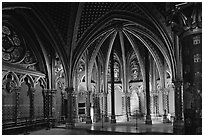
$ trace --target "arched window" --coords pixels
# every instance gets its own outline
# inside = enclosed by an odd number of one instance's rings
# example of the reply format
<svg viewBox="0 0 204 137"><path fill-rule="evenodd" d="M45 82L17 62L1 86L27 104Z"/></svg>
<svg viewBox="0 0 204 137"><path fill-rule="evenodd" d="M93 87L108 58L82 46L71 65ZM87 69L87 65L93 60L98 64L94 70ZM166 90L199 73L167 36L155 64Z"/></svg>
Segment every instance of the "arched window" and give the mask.
<svg viewBox="0 0 204 137"><path fill-rule="evenodd" d="M81 60L79 61L78 70L80 72L85 71L85 64L83 60Z"/></svg>
<svg viewBox="0 0 204 137"><path fill-rule="evenodd" d="M137 62L138 61L134 59L131 63L131 76L132 80L139 80L140 70L139 63Z"/></svg>
<svg viewBox="0 0 204 137"><path fill-rule="evenodd" d="M37 64L37 59L35 55L33 53L31 49L29 49L22 35L20 35L19 31L18 33L12 25L5 23L3 23L2 30L2 61L5 62L13 64L18 64L22 66L22 67L26 67L27 69L38 70L39 68L39 66Z"/></svg>
<svg viewBox="0 0 204 137"><path fill-rule="evenodd" d="M120 79L120 70L119 63L118 62L114 62L114 77L115 81L119 81Z"/></svg>
<svg viewBox="0 0 204 137"><path fill-rule="evenodd" d="M26 53L26 47L24 42L23 41L22 37L17 34L12 27L7 25L3 25L2 28L2 57L3 61L11 63L16 63L21 61L24 57Z"/></svg>
<svg viewBox="0 0 204 137"><path fill-rule="evenodd" d="M114 63L114 81L120 81L120 66L118 62L116 60ZM109 63L108 72L108 81L112 80L111 79L111 73L110 69L110 65Z"/></svg>

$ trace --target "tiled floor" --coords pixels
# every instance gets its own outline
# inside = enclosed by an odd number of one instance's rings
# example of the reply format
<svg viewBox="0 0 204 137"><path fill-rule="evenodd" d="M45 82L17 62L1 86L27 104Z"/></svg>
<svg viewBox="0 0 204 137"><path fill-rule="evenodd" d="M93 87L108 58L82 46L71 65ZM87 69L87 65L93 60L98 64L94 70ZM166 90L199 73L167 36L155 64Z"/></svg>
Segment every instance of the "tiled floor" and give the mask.
<svg viewBox="0 0 204 137"><path fill-rule="evenodd" d="M136 121L124 122L117 123L115 124L105 123L101 124L103 123L84 124L76 124L76 128L78 128L85 129L85 128L90 130L105 131L123 132L136 133L143 133L148 132L148 133L152 132L159 133L173 133L173 128L172 124L168 123L165 124L157 122L157 123L153 121L153 124L151 125L146 125L143 120L137 120L137 124L136 125Z"/></svg>
<svg viewBox="0 0 204 137"><path fill-rule="evenodd" d="M152 125L146 125L143 120L137 120L137 125L136 122L136 121L133 120L129 122L119 122L115 124L110 124L109 122L103 123L92 123L94 124L79 123L75 124L75 128L73 129L66 129L65 125L59 125L59 126L55 128L51 128L50 130L42 129L44 130L33 131L29 133L32 135L83 135L96 134L100 135L105 134L147 134L151 135L160 134L171 134L173 133L173 129L172 124L168 123L163 124L163 123L155 121L154 120Z"/></svg>

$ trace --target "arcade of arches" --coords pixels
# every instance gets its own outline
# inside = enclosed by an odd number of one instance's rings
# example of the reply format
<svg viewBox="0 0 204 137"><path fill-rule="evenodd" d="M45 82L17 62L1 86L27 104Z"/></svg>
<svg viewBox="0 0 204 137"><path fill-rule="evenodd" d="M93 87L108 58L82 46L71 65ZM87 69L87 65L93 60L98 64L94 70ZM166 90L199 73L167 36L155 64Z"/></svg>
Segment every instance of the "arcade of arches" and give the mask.
<svg viewBox="0 0 204 137"><path fill-rule="evenodd" d="M174 134L200 134L202 127L201 119L202 105L202 65L201 39L202 37L202 3L122 3L103 2L83 3L8 3L2 2L2 9L2 120L3 132L19 125L24 125L26 121L34 122L40 124L47 120L53 125L65 123L67 127L73 127L75 123L83 122L88 123L96 123L102 121L112 123L125 122L130 121L136 116L144 119L144 123L149 124L155 124L151 121L155 118L161 118L163 123L167 123L172 122Z"/></svg>

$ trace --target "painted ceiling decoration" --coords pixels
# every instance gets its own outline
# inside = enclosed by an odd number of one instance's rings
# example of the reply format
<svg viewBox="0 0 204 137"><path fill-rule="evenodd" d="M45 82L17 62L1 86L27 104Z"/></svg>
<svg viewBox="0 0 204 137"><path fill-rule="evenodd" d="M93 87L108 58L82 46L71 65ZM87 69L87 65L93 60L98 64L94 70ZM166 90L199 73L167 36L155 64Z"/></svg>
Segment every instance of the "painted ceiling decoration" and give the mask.
<svg viewBox="0 0 204 137"><path fill-rule="evenodd" d="M51 22L50 22L54 27L58 33L59 36L60 34L60 37L65 44L68 36L67 29L68 31L68 26L69 26L67 22L69 22L70 10L70 6L72 5L68 2L60 2L56 3L52 2L53 4L48 3L44 2L46 3L36 3L37 6L41 9L43 9L48 16L49 19L50 17Z"/></svg>
<svg viewBox="0 0 204 137"><path fill-rule="evenodd" d="M145 15L136 4L128 3L122 3L102 2L88 2L86 3L85 4L82 13L78 30L77 39L78 40L89 27L93 24L100 18L109 12L114 11L121 10L129 12L131 12L145 18L146 17Z"/></svg>

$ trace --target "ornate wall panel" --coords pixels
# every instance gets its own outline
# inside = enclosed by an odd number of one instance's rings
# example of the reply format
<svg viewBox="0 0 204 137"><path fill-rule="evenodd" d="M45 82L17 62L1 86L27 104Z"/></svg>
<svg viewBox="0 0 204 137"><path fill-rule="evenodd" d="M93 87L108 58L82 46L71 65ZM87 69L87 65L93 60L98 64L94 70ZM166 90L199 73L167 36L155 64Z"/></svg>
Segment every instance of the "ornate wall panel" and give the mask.
<svg viewBox="0 0 204 137"><path fill-rule="evenodd" d="M36 119L40 119L44 117L44 110L43 95L43 89L40 84L39 82L36 86L34 94L34 118Z"/></svg>
<svg viewBox="0 0 204 137"><path fill-rule="evenodd" d="M13 121L14 122L16 118L16 102L17 94L15 90L11 91L13 92L9 92L5 89L2 89L2 121L3 125L4 123Z"/></svg>
<svg viewBox="0 0 204 137"><path fill-rule="evenodd" d="M30 116L30 100L29 93L30 95L29 91L29 87L28 86L24 81L21 86L20 91L19 102L18 117L21 119L29 118Z"/></svg>

